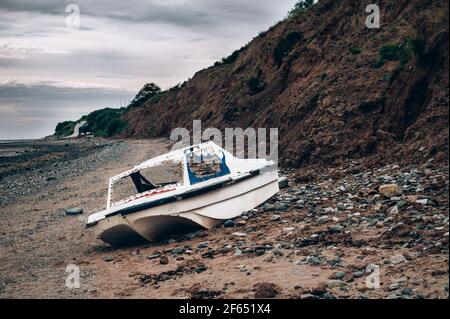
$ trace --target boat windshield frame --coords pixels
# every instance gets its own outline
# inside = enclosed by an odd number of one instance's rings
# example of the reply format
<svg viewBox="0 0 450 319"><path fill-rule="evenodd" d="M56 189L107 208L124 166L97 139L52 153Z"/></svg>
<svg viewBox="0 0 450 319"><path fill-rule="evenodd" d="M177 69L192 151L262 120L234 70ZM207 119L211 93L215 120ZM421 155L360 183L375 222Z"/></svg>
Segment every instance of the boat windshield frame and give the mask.
<svg viewBox="0 0 450 319"><path fill-rule="evenodd" d="M109 180L107 200L107 209L148 195L153 192L160 193L182 187L188 187L224 176L230 175L231 171L226 162L234 158L230 153L218 146L212 142L205 143L192 146L170 152L144 162L136 166L132 169L112 177ZM181 164L183 169L183 179L181 183L168 185L143 192L138 192L134 195L123 199L118 202L113 202L112 195L113 197L114 184L121 180L128 178L132 178L140 174L141 170L159 166L168 163ZM188 158L195 156L201 160L216 155L220 160L220 171L214 174L200 177L196 176L189 167L189 163Z"/></svg>

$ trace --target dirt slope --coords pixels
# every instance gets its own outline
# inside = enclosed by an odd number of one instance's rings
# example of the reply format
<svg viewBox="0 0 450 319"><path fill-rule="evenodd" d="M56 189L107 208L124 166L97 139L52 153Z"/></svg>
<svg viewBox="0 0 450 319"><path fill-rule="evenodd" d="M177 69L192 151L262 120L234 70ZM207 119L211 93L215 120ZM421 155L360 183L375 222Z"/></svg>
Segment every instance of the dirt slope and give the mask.
<svg viewBox="0 0 450 319"><path fill-rule="evenodd" d="M285 165L302 166L309 164L328 164L351 158L371 157L367 163L388 161L422 162L431 158L439 162L448 161L448 1L398 0L378 1L381 12L381 29L368 29L365 25L365 3L357 0L340 1L322 0L308 11L281 22L255 38L250 44L229 57L227 61L201 71L178 88L170 90L159 99L154 99L124 115L130 126L125 135L131 137L145 137L168 136L173 128L182 127L191 128L193 119L201 119L204 127L278 127L280 131L280 154Z"/></svg>

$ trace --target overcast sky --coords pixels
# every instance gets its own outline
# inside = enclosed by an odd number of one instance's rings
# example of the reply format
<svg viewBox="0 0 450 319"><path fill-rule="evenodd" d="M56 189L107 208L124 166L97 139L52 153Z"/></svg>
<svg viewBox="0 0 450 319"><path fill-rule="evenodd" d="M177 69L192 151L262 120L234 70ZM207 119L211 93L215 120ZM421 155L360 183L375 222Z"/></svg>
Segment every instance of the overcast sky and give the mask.
<svg viewBox="0 0 450 319"><path fill-rule="evenodd" d="M36 138L51 134L59 121L74 120L95 109L106 107L118 107L129 101L146 82L153 82L165 89L184 81L199 71L244 45L261 31L265 30L286 16L297 0L146 0L57 1L53 0L0 0L0 139L25 138ZM79 29L69 27L77 20L66 19L72 13L66 13L67 4L77 4L80 11Z"/></svg>

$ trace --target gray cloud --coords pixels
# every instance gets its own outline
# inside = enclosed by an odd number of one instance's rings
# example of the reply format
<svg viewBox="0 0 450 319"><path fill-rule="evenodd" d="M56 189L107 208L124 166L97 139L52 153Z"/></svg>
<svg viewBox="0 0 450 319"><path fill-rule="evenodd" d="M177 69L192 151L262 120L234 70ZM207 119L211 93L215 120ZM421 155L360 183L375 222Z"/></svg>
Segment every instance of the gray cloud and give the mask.
<svg viewBox="0 0 450 319"><path fill-rule="evenodd" d="M267 18L272 18L274 13L282 7L285 14L285 7L292 7L293 1L285 1L288 5L282 4L278 1L266 0L259 0L256 4L252 1L232 0L174 0L170 1L160 0L147 1L143 0L134 0L131 5L130 2L118 0L101 0L97 1L85 0L74 1L70 0L61 1L55 0L2 0L0 7L5 10L12 12L33 12L43 14L60 15L65 14L65 9L68 4L75 4L79 6L82 15L97 17L104 17L134 22L141 22L154 23L161 22L183 26L208 25L216 25L222 21L229 23L242 22L242 18L251 19L246 23Z"/></svg>
<svg viewBox="0 0 450 319"><path fill-rule="evenodd" d="M5 83L0 85L0 136L3 138L35 138L36 136L44 136L53 133L56 123L67 120L75 120L88 113L96 109L108 107L119 107L123 105L132 98L133 93L129 91L114 88L100 87L89 87L88 83L85 87L67 87L63 86L59 83L39 83L33 84L13 83Z"/></svg>
<svg viewBox="0 0 450 319"><path fill-rule="evenodd" d="M98 107L116 106L122 92L137 92L146 82L154 82L165 89L192 77L195 73L234 51L284 17L297 0L274 1L270 0L247 1L241 0L136 0L131 2L120 0L79 1L35 0L0 0L0 85L0 105L1 120L0 139L8 136L14 138L16 133L36 137L50 133L58 121L75 118ZM66 29L65 22L67 15L65 8L69 3L79 4L81 28L77 30ZM22 123L29 120L35 123L30 127L13 128L15 123ZM5 86L5 83L16 83L16 87ZM21 87L17 83L28 84Z"/></svg>

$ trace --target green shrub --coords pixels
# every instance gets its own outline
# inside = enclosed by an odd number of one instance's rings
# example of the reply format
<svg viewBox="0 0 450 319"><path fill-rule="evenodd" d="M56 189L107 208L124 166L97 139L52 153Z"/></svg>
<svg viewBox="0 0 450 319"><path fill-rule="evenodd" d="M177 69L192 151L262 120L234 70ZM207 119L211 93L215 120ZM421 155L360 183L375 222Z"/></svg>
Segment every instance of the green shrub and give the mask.
<svg viewBox="0 0 450 319"><path fill-rule="evenodd" d="M222 58L222 60L215 63L214 66L223 65L233 64L238 58L241 53L247 48L248 44L235 51L230 55L228 57Z"/></svg>
<svg viewBox="0 0 450 319"><path fill-rule="evenodd" d="M357 55L361 53L362 52L360 48L358 47L353 47L355 46L349 48L349 52L354 55Z"/></svg>
<svg viewBox="0 0 450 319"><path fill-rule="evenodd" d="M106 137L110 137L121 132L127 125L128 124L124 121L118 118L113 118L107 125L105 131L105 135Z"/></svg>
<svg viewBox="0 0 450 319"><path fill-rule="evenodd" d="M258 93L264 90L265 86L265 84L259 77L253 76L249 78L248 78L246 82L247 82L247 86L249 90L250 95L253 95Z"/></svg>
<svg viewBox="0 0 450 319"><path fill-rule="evenodd" d="M408 38L400 44L391 44L383 46L379 49L379 56L377 61L373 65L374 68L378 68L384 65L388 61L399 61L401 66L403 66L410 60L413 53L418 54L423 50L424 44L424 40L419 38L415 39Z"/></svg>
<svg viewBox="0 0 450 319"><path fill-rule="evenodd" d="M300 13L305 11L311 7L313 4L314 6L314 0L301 0L297 2L292 10L288 13L288 17L292 18L293 17Z"/></svg>
<svg viewBox="0 0 450 319"><path fill-rule="evenodd" d="M153 83L149 83L144 85L144 86L138 93L128 107L132 108L141 106L145 104L145 102L152 98L154 96L161 93L161 90L159 86Z"/></svg>
<svg viewBox="0 0 450 319"><path fill-rule="evenodd" d="M57 124L55 131L55 136L60 137L64 137L72 135L74 131L75 125L76 127L77 122L73 121L65 121Z"/></svg>
<svg viewBox="0 0 450 319"><path fill-rule="evenodd" d="M301 41L303 37L302 37L301 33L297 32L290 32L289 34L280 40L276 47L274 51L274 59L275 63L279 66L282 64L283 60L292 50L297 43Z"/></svg>
<svg viewBox="0 0 450 319"><path fill-rule="evenodd" d="M407 62L408 61L410 57L410 53L408 51L404 46L400 45L388 45L381 47L379 51L380 59L386 61L400 61L402 64Z"/></svg>
<svg viewBox="0 0 450 319"><path fill-rule="evenodd" d="M126 109L124 108L118 109L107 108L95 111L86 116L86 120L90 128L95 136L109 137L116 134L120 133L126 126L126 122L122 121L120 118Z"/></svg>

